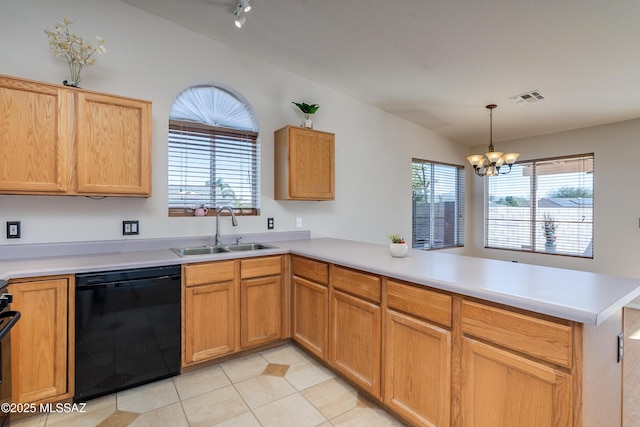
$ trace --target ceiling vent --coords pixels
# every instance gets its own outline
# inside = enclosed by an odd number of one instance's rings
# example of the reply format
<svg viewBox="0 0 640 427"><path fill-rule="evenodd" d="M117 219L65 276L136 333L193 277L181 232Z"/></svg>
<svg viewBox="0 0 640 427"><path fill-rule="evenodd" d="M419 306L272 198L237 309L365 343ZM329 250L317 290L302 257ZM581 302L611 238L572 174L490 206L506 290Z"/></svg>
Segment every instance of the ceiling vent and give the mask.
<svg viewBox="0 0 640 427"><path fill-rule="evenodd" d="M544 99L544 97L538 90L533 91L510 97L510 100L519 105L523 105L532 103L540 101Z"/></svg>

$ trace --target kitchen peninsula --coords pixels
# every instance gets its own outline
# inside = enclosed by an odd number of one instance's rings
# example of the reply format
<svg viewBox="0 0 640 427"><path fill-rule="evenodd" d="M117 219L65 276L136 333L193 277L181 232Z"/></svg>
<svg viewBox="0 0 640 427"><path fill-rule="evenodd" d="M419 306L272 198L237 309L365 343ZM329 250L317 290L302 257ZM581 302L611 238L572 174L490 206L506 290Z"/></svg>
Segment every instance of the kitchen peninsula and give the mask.
<svg viewBox="0 0 640 427"><path fill-rule="evenodd" d="M582 426L621 425L622 363L618 361L618 336L622 331L622 307L640 294L640 280L441 253L411 250L406 258L391 258L387 246L334 239L305 239L273 242L278 248L240 253L228 253L180 258L154 241L154 248L87 255L14 259L0 262L0 278L10 280L122 268L212 262L246 257L280 255L288 258L283 273L283 305L283 319L291 319L290 333L281 338L291 338L338 373L414 425L501 425L510 420L518 420L520 425Z"/></svg>

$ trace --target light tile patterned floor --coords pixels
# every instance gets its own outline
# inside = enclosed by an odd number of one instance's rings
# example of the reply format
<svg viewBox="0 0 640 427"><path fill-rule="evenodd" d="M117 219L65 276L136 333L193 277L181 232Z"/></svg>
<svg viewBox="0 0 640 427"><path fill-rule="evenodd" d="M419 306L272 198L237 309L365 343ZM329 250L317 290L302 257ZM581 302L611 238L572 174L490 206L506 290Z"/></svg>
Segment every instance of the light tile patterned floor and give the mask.
<svg viewBox="0 0 640 427"><path fill-rule="evenodd" d="M403 426L401 422L373 403L361 397L359 393L293 344L283 346L197 370L168 379L89 401L86 408L88 412L67 414L59 413L42 414L12 423L12 427L108 427L181 426L204 427L214 426L235 427L267 427L346 426L350 427Z"/></svg>

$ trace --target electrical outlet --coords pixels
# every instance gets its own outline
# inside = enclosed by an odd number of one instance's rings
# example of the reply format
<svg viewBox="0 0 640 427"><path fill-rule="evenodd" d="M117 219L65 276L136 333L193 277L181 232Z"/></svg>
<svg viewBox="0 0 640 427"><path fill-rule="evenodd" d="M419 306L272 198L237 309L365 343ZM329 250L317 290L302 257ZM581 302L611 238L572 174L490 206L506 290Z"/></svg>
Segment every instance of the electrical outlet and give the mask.
<svg viewBox="0 0 640 427"><path fill-rule="evenodd" d="M296 228L302 228L302 217L296 217L296 222L295 224Z"/></svg>
<svg viewBox="0 0 640 427"><path fill-rule="evenodd" d="M123 229L122 234L125 235L139 235L139 221L137 220L126 220L122 222L123 226Z"/></svg>
<svg viewBox="0 0 640 427"><path fill-rule="evenodd" d="M20 238L21 236L21 225L20 221L7 221L6 224L6 238L9 239L13 239Z"/></svg>
<svg viewBox="0 0 640 427"><path fill-rule="evenodd" d="M274 229L274 218L267 218L267 228L270 230Z"/></svg>

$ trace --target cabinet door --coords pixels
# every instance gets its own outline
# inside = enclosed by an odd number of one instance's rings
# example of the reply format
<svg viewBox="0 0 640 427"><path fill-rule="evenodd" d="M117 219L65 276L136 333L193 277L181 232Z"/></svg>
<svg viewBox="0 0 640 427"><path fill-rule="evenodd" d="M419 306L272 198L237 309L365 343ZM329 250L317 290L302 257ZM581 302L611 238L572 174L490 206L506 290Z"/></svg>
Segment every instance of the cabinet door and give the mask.
<svg viewBox="0 0 640 427"><path fill-rule="evenodd" d="M281 280L280 276L267 277L244 280L241 283L241 348L248 348L280 339L282 332L282 301Z"/></svg>
<svg viewBox="0 0 640 427"><path fill-rule="evenodd" d="M327 287L293 275L293 337L296 342L322 359L327 361L328 327L328 289Z"/></svg>
<svg viewBox="0 0 640 427"><path fill-rule="evenodd" d="M292 198L313 199L334 199L334 135L326 133L314 132L301 129L292 128L290 136L290 193Z"/></svg>
<svg viewBox="0 0 640 427"><path fill-rule="evenodd" d="M185 291L184 309L183 352L183 364L186 366L207 360L236 351L239 347L237 328L237 315L239 307L237 303L236 284L233 280L220 283L187 287Z"/></svg>
<svg viewBox="0 0 640 427"><path fill-rule="evenodd" d="M77 168L76 185L78 193L109 195L151 196L151 167L150 160L151 138L151 104L147 102L106 95L77 92Z"/></svg>
<svg viewBox="0 0 640 427"><path fill-rule="evenodd" d="M55 397L60 398L70 397L72 393L69 386L68 331L69 283L68 278L57 278L10 284L10 291L13 295L12 309L21 312L21 318L11 332L12 390L13 402L23 403L50 400Z"/></svg>
<svg viewBox="0 0 640 427"><path fill-rule="evenodd" d="M381 348L380 344L381 322L381 310L380 306L338 291L331 290L331 315L330 362L333 366L347 377L362 387L373 396L380 398L380 392Z"/></svg>
<svg viewBox="0 0 640 427"><path fill-rule="evenodd" d="M386 310L386 319L385 359L384 364L385 379L384 402L395 411L417 426L449 426L451 387L451 332L423 321L391 310Z"/></svg>
<svg viewBox="0 0 640 427"><path fill-rule="evenodd" d="M56 87L26 81L0 77L0 165L0 192L12 194L36 194L65 193L71 185L72 127L69 113L72 94Z"/></svg>
<svg viewBox="0 0 640 427"><path fill-rule="evenodd" d="M275 132L275 198L287 200L333 200L335 196L335 173L334 158L335 136L331 133L316 131L309 129L288 126Z"/></svg>
<svg viewBox="0 0 640 427"><path fill-rule="evenodd" d="M463 341L463 369L462 408L463 426L484 427L516 426L520 427L551 426L573 426L573 395L572 376L560 370L526 359L509 352L465 337Z"/></svg>

